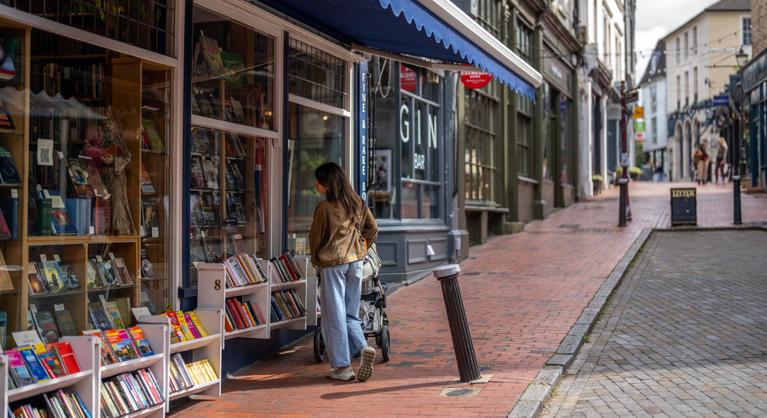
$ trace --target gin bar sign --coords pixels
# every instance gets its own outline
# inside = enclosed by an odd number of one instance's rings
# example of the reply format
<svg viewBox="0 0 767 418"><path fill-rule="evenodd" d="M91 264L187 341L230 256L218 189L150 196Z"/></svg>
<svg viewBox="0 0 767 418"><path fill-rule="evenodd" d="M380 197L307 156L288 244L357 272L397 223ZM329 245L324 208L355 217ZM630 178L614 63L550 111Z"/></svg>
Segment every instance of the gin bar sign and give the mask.
<svg viewBox="0 0 767 418"><path fill-rule="evenodd" d="M461 83L467 88L472 89L479 89L485 87L492 79L492 75L488 73L481 72L475 71L465 71L461 73L460 79Z"/></svg>

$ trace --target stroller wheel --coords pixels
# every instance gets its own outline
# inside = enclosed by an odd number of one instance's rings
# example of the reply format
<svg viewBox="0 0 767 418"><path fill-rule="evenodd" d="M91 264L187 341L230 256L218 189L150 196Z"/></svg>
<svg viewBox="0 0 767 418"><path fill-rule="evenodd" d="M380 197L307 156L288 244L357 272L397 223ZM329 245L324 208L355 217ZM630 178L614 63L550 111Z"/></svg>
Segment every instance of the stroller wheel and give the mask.
<svg viewBox="0 0 767 418"><path fill-rule="evenodd" d="M321 329L319 326L315 329L314 336L314 356L317 363L320 363L324 361L325 351L325 343L322 334Z"/></svg>
<svg viewBox="0 0 767 418"><path fill-rule="evenodd" d="M381 331L380 336L380 342L379 346L382 351L382 356L383 362L389 362L391 354L390 337L389 330L388 326L384 326Z"/></svg>

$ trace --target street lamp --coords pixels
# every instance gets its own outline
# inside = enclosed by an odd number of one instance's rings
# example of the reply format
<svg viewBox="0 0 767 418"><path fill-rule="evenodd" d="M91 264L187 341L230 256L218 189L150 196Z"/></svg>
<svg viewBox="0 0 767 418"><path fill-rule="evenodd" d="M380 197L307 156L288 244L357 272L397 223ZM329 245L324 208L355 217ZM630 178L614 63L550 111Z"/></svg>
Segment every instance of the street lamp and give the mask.
<svg viewBox="0 0 767 418"><path fill-rule="evenodd" d="M749 59L749 55L744 51L742 46L738 52L735 56L738 67L742 67L747 63Z"/></svg>

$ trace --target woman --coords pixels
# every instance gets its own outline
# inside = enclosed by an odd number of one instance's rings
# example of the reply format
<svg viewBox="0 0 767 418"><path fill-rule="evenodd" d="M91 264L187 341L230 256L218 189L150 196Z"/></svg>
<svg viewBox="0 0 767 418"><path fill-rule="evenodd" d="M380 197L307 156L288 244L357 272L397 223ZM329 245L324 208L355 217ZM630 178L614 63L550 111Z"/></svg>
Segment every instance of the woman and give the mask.
<svg viewBox="0 0 767 418"><path fill-rule="evenodd" d="M708 153L707 155L706 147L704 143L699 143L693 155L693 159L696 167L698 184L702 185L706 183L707 171Z"/></svg>
<svg viewBox="0 0 767 418"><path fill-rule="evenodd" d="M376 240L378 229L375 219L360 197L355 194L342 168L334 163L328 162L315 169L315 189L327 199L319 203L315 211L309 238L312 262L320 270L323 309L322 330L327 352L331 365L330 378L347 381L357 378L363 382L372 376L375 349L368 346L359 319L363 261L368 246ZM351 366L351 357L361 356L361 360L356 376Z"/></svg>

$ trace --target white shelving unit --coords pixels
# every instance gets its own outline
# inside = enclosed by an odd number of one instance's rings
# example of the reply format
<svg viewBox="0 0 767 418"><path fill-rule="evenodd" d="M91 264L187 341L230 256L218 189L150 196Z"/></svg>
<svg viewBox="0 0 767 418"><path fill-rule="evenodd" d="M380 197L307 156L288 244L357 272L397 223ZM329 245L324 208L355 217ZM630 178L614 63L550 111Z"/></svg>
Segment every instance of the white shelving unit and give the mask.
<svg viewBox="0 0 767 418"><path fill-rule="evenodd" d="M165 401L161 404L132 413L126 417L145 417L160 418L164 417L167 408L168 390L168 375L169 325L166 317L166 323L158 321L154 323L148 322L139 324L155 355L153 355L102 366L96 370L96 380L100 385L103 380L125 373L134 372L143 369L150 369L154 375L160 387L161 396ZM97 402L96 408L93 417L101 417L101 402Z"/></svg>
<svg viewBox="0 0 767 418"><path fill-rule="evenodd" d="M305 306L307 311L306 318L307 326L317 326L319 321L319 315L317 314L318 286L318 280L317 273L310 261L310 256L298 255L293 257L301 270L306 282L306 295Z"/></svg>
<svg viewBox="0 0 767 418"><path fill-rule="evenodd" d="M70 342L74 354L81 368L80 372L59 377L38 383L8 390L8 362L5 355L0 355L0 388L3 411L7 411L10 403L20 403L35 396L55 391L61 389L79 393L83 402L93 416L98 416L99 394L96 377L99 369L100 353L100 339L90 336L78 336L76 337L65 337L61 340Z"/></svg>
<svg viewBox="0 0 767 418"><path fill-rule="evenodd" d="M279 275L275 267L271 269L269 275L271 288L270 293L282 290L295 289L302 301L304 306L307 310L307 315L297 318L283 320L281 321L271 322L271 315L269 326L271 330L281 329L306 330L308 320L309 306L307 305L308 299L307 273L311 265L307 256L294 256L293 258L297 265L303 277L301 280L285 282L280 282Z"/></svg>

